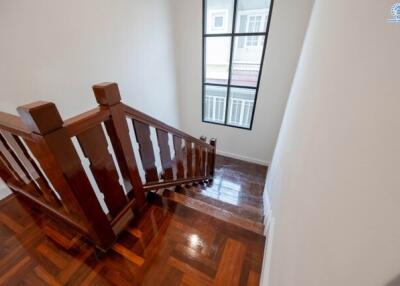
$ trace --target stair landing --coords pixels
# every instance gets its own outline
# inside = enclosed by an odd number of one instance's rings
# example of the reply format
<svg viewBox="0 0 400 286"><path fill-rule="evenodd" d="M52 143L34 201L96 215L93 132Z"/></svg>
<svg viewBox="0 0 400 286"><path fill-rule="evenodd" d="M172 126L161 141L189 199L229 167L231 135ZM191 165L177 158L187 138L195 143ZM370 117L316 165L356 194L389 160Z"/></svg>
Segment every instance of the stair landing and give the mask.
<svg viewBox="0 0 400 286"><path fill-rule="evenodd" d="M262 234L262 192L265 181L266 167L218 156L216 163L216 175L213 183L209 186L203 185L160 191L150 196L148 205L139 221L134 221L113 247L105 254L97 251L80 236L62 224L53 222L35 211L12 195L0 202L0 285L152 285L259 285L265 238Z"/></svg>

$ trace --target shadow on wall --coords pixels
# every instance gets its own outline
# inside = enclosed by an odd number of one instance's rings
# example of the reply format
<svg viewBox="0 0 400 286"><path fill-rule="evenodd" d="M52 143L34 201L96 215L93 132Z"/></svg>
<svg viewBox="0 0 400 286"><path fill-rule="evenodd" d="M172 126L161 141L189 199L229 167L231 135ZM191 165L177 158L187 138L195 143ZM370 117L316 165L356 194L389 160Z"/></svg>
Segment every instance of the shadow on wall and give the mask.
<svg viewBox="0 0 400 286"><path fill-rule="evenodd" d="M391 281L387 284L384 286L400 286L400 274Z"/></svg>

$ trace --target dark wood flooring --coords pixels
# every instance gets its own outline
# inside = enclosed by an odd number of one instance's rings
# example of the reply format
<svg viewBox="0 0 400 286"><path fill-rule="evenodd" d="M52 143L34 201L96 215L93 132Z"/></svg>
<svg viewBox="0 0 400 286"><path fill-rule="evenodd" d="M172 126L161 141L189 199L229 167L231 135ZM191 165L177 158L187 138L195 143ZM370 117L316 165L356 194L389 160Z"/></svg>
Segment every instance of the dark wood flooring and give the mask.
<svg viewBox="0 0 400 286"><path fill-rule="evenodd" d="M98 251L77 234L64 225L52 221L32 209L13 195L0 201L0 285L203 285L258 285L260 276L265 240L262 223L262 194L265 181L266 167L218 156L215 180L211 186L199 185L175 190L163 190L148 196L149 202L141 217L132 222L129 228L119 239L112 249L105 253Z"/></svg>

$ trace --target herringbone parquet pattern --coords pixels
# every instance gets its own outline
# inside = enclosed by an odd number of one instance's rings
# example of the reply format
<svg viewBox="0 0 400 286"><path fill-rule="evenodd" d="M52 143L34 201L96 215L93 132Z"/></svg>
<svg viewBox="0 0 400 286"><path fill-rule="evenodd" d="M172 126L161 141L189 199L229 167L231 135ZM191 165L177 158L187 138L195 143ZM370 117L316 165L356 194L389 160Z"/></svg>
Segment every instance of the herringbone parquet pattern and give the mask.
<svg viewBox="0 0 400 286"><path fill-rule="evenodd" d="M159 285L258 285L260 277L265 237L258 233L220 219L173 200L157 195L152 195L148 205L139 219L132 222L130 227L119 239L112 249L105 253L96 250L70 229L41 215L12 195L0 202L0 285Z"/></svg>

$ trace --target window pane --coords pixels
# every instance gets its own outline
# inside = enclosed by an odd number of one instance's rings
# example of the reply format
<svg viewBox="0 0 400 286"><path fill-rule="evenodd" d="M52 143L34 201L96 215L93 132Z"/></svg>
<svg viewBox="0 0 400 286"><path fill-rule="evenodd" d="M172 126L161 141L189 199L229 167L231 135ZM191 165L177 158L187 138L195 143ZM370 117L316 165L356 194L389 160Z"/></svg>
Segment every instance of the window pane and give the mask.
<svg viewBox="0 0 400 286"><path fill-rule="evenodd" d="M249 128L251 124L251 120L253 111L255 96L255 89L237 88L231 88L230 92L228 112L228 124L231 125L240 127Z"/></svg>
<svg viewBox="0 0 400 286"><path fill-rule="evenodd" d="M270 9L270 0L238 0L237 14L236 21L236 27L235 32L241 33L266 32L266 26Z"/></svg>
<svg viewBox="0 0 400 286"><path fill-rule="evenodd" d="M204 106L204 120L206 121L218 123L225 123L225 113L227 93L227 87L211 86L205 85Z"/></svg>
<svg viewBox="0 0 400 286"><path fill-rule="evenodd" d="M233 14L234 0L207 0L206 3L205 28L206 34L230 33L232 32L232 22Z"/></svg>
<svg viewBox="0 0 400 286"><path fill-rule="evenodd" d="M264 41L265 36L242 36L238 37L235 37L233 56L232 66L231 83L233 85L256 87L257 85L261 60L262 56Z"/></svg>
<svg viewBox="0 0 400 286"><path fill-rule="evenodd" d="M231 37L208 37L205 44L206 48L205 55L206 60L205 75L205 79L206 83L212 83L227 84L228 81L229 71L230 49Z"/></svg>

